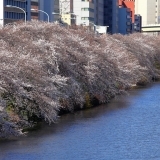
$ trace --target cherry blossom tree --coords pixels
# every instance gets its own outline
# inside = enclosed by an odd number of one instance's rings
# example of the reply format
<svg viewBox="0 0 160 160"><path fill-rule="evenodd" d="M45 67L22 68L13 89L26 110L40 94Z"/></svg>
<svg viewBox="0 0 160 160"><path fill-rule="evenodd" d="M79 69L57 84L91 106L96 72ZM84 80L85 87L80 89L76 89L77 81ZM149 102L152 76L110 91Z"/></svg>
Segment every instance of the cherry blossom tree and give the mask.
<svg viewBox="0 0 160 160"><path fill-rule="evenodd" d="M94 105L95 101L100 104L108 102L117 95L121 94L134 85L141 84L141 85L149 83L154 79L158 79L160 74L160 51L159 47L160 37L151 36L140 34L135 34L124 36L119 34L111 35L97 35L83 27L64 27L57 24L34 21L30 21L25 25L22 23L12 26L6 26L0 30L0 137L6 137L12 135L21 135L24 128L33 126L39 120L44 120L49 123L55 122L57 118L58 113L63 110L72 111Z"/></svg>

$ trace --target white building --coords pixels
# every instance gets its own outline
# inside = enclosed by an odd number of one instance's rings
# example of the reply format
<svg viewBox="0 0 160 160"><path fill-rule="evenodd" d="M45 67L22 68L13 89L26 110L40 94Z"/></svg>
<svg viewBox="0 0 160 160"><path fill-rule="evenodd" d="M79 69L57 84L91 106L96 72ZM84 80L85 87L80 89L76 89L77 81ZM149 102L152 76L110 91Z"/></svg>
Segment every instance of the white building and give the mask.
<svg viewBox="0 0 160 160"><path fill-rule="evenodd" d="M149 24L155 24L160 23L160 0L135 0L135 14L140 14L142 17L142 26Z"/></svg>
<svg viewBox="0 0 160 160"><path fill-rule="evenodd" d="M91 24L89 23L93 23L95 22L94 17L94 5L93 1L85 0L84 1L80 0L73 0L73 11L75 14L76 16L77 14L76 19L76 24L79 25L87 25L87 26Z"/></svg>

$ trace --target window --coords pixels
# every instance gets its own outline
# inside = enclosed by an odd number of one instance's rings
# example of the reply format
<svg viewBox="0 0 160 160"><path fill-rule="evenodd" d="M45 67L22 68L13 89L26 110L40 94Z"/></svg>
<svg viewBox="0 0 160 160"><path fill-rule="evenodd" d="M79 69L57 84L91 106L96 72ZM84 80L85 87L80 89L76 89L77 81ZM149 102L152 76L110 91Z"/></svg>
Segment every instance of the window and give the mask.
<svg viewBox="0 0 160 160"><path fill-rule="evenodd" d="M94 3L94 0L82 0L80 1L90 2Z"/></svg>
<svg viewBox="0 0 160 160"><path fill-rule="evenodd" d="M87 11L94 12L94 9L90 8L81 8L81 11Z"/></svg>
<svg viewBox="0 0 160 160"><path fill-rule="evenodd" d="M81 20L87 20L94 21L94 18L90 17L81 17Z"/></svg>

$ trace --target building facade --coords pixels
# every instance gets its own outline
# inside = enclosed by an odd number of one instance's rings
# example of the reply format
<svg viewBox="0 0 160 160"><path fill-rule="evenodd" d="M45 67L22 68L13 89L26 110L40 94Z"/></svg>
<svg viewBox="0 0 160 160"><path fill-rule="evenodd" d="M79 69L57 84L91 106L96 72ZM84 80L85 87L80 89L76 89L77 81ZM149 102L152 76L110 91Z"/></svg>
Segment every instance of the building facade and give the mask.
<svg viewBox="0 0 160 160"><path fill-rule="evenodd" d="M134 32L134 28L135 14L135 0L118 0L119 10L119 16L118 23L119 29L118 33L125 34L129 34Z"/></svg>
<svg viewBox="0 0 160 160"><path fill-rule="evenodd" d="M118 0L55 0L55 4L54 11L55 12L54 16L54 20L56 21L63 20L61 21L70 25L72 24L90 26L110 26L106 29L111 33L117 33L118 31ZM58 14L59 12L59 16Z"/></svg>
<svg viewBox="0 0 160 160"><path fill-rule="evenodd" d="M104 2L106 1L102 0L94 0L94 23L97 25L103 26L104 24Z"/></svg>
<svg viewBox="0 0 160 160"><path fill-rule="evenodd" d="M134 32L141 32L142 28L142 16L138 14L136 15L135 16L134 28Z"/></svg>
<svg viewBox="0 0 160 160"><path fill-rule="evenodd" d="M69 25L72 25L76 23L75 19L76 20L75 14L74 16L73 11L73 0L59 0L59 8L60 8L59 10L61 18L61 21Z"/></svg>
<svg viewBox="0 0 160 160"><path fill-rule="evenodd" d="M54 17L52 13L53 13L54 9L54 1L56 0L31 0L31 19L34 19L42 21L47 21L52 22L54 21Z"/></svg>
<svg viewBox="0 0 160 160"><path fill-rule="evenodd" d="M76 17L74 13L73 15L73 0L54 0L54 21L58 21L65 24L71 25L76 24Z"/></svg>
<svg viewBox="0 0 160 160"><path fill-rule="evenodd" d="M119 21L118 25L118 29L119 27L118 33L124 34L123 35L132 33L133 32L132 29L133 31L132 27L132 23L131 10L128 8L121 7L123 8L119 8L119 19L118 23Z"/></svg>
<svg viewBox="0 0 160 160"><path fill-rule="evenodd" d="M1 0L0 5L0 24L3 25L19 20L25 20L25 15L23 11L18 8L24 9L27 16L27 20L35 19L43 21L50 21L48 22L58 21L62 23L70 25L74 24L78 25L93 26L96 28L102 26L108 26L106 31L112 34L117 33L127 34L132 33L136 28L136 31L140 30L138 25L141 25L141 21L144 19L143 14L141 18L137 16L135 17L135 0ZM159 15L160 11L159 10L160 0L153 0L155 5L154 22L159 23L160 21ZM136 0L137 6L141 5L143 0ZM143 11L146 15L147 12L143 10L145 9L139 9L138 6L136 12L138 12L138 9ZM149 17L145 16L149 19L154 16L152 13ZM149 0L145 0L146 2L151 1ZM11 5L10 7L6 5ZM153 10L153 5L151 7ZM136 22L135 19L136 18Z"/></svg>
<svg viewBox="0 0 160 160"><path fill-rule="evenodd" d="M60 5L60 0L54 0L54 10L55 14L53 14L54 20L55 21L59 21L60 19L60 15L57 13L60 13L60 7L59 3Z"/></svg>
<svg viewBox="0 0 160 160"><path fill-rule="evenodd" d="M102 25L107 26L109 26L107 30L108 32L112 34L117 33L118 33L118 4L117 0L108 0L106 1L104 0L104 24Z"/></svg>
<svg viewBox="0 0 160 160"><path fill-rule="evenodd" d="M54 0L16 0L0 0L0 25L3 26L9 23L17 22L18 21L25 20L25 14L26 16L26 20L29 21L32 19L35 19L43 21L48 21L53 22L54 20L52 12L54 11ZM47 13L44 13L45 12Z"/></svg>
<svg viewBox="0 0 160 160"><path fill-rule="evenodd" d="M59 0L59 8L59 12L61 16L61 20L66 23L68 24L72 24L76 23L78 25L87 25L85 26L94 25L103 25L104 23L104 0ZM58 11L57 7L55 7L55 12ZM54 1L58 1L58 0L56 0ZM58 5L58 2L57 3ZM56 19L56 16L55 17Z"/></svg>
<svg viewBox="0 0 160 160"><path fill-rule="evenodd" d="M76 16L76 24L79 25L84 25L88 26L95 23L94 14L95 13L94 10L94 1L88 0L89 1L85 0L83 1L81 0L73 0L73 11Z"/></svg>
<svg viewBox="0 0 160 160"><path fill-rule="evenodd" d="M118 4L119 2L119 7L122 8L122 7L125 8L129 8L130 10L130 15L132 19L132 23L134 23L135 7L135 0L119 0Z"/></svg>
<svg viewBox="0 0 160 160"><path fill-rule="evenodd" d="M39 4L39 20L42 21L48 21L49 19L49 22L53 22L54 21L54 17L52 13L53 13L54 9L54 0L38 0ZM43 13L46 12L47 14ZM42 12L43 10L44 12ZM48 16L46 15L48 14Z"/></svg>
<svg viewBox="0 0 160 160"><path fill-rule="evenodd" d="M135 14L140 14L142 17L142 26L149 24L155 24L160 23L160 0L136 0L135 3Z"/></svg>
<svg viewBox="0 0 160 160"><path fill-rule="evenodd" d="M1 0L0 3L0 25L4 26L5 25L9 23L11 23L21 20L25 20L25 12L26 14L26 20L31 20L31 11L30 13L31 1L29 0Z"/></svg>
<svg viewBox="0 0 160 160"><path fill-rule="evenodd" d="M39 11L38 13L39 8L39 4L38 0L31 0L31 19L35 19L38 20L39 18ZM33 10L32 11L32 9L33 9Z"/></svg>

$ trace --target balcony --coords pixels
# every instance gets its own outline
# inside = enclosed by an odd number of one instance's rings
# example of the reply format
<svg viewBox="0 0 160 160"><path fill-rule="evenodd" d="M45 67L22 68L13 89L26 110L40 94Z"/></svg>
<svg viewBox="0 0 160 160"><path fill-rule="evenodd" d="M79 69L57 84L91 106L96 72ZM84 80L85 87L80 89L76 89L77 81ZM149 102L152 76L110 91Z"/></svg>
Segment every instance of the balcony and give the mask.
<svg viewBox="0 0 160 160"><path fill-rule="evenodd" d="M126 25L131 25L131 22L126 22Z"/></svg>

